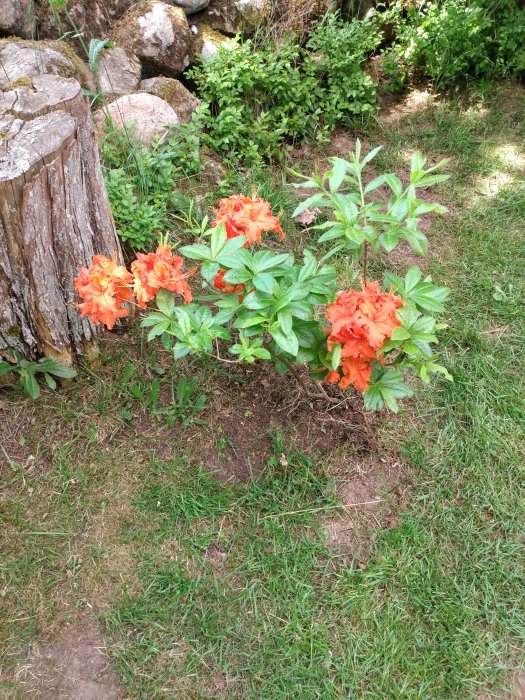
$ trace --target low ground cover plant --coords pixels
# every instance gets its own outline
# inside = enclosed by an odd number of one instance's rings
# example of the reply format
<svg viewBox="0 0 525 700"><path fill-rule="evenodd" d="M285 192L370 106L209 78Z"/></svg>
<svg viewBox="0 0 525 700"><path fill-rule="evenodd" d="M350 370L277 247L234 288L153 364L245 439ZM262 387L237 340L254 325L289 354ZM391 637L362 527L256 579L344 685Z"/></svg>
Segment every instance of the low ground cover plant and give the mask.
<svg viewBox="0 0 525 700"><path fill-rule="evenodd" d="M305 178L298 186L317 190L296 208L296 216L310 206L327 208L330 219L313 229L322 232L317 245L330 244L319 259L306 247L300 260L274 246L286 237L279 220L265 200L236 194L221 200L209 229L203 231L202 240L174 251L164 238L153 253L139 254L129 270L104 256L96 256L90 269L82 268L74 284L82 300L80 312L111 329L119 318L126 316L131 299L143 310L154 301L154 307L141 322L149 331L148 340L159 338L176 360L190 354L214 357L218 362L233 363L273 362L278 372L290 371L305 390L310 393L298 367L307 364L312 378L363 392L366 408L398 410L397 399L413 395L403 375L413 369L425 383L435 371L450 379L447 370L436 362L437 332L444 327L432 314L441 311L449 290L437 286L416 267L411 268L403 279L387 273L383 286L367 277L368 257L382 249L390 253L404 238L417 254L426 254L427 239L417 226L423 213L445 211L442 206L419 199L416 192L448 177L436 172L443 163L425 169L425 160L417 152L412 159L410 181L406 187L395 174L382 174L364 185L363 172L380 148L362 156L359 142L349 160L331 158L331 171ZM337 292L336 271L327 261L342 251L357 258L362 267L361 288ZM374 201L369 195L384 185L392 192L387 200ZM199 274L203 293L196 296L188 281Z"/></svg>

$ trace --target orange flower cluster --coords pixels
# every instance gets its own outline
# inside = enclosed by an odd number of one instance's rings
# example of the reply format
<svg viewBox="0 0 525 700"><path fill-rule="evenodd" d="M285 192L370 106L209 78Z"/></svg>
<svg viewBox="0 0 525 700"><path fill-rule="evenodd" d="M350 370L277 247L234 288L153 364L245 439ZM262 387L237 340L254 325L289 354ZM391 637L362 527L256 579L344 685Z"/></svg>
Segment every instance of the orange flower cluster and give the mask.
<svg viewBox="0 0 525 700"><path fill-rule="evenodd" d="M147 302L153 299L161 288L183 295L185 302L190 302L192 298L191 290L185 278L182 268L183 261L182 257L173 255L170 246L160 243L155 253L143 254L137 253L137 259L131 264L132 273L128 272L124 266L118 265L115 258L111 259L101 255L94 256L91 268L82 267L79 272L79 276L74 280L75 288L84 303L78 305L82 315L91 317L95 324L102 323L111 330L118 319L127 315L129 309L123 306L134 294L139 307L144 308Z"/></svg>
<svg viewBox="0 0 525 700"><path fill-rule="evenodd" d="M217 219L211 225L216 226L220 223L224 223L228 239L241 235L246 236L247 241L244 247L261 242L263 233L270 231L278 232L282 241L285 234L279 222L279 217L274 216L271 211L270 204L261 198L252 198L238 193L220 201L218 210L214 210Z"/></svg>
<svg viewBox="0 0 525 700"><path fill-rule="evenodd" d="M213 280L213 285L217 290L223 294L231 294L236 293L238 298L239 302L242 302L246 288L244 284L233 285L229 283L224 281L224 275L226 274L226 270L220 269L218 273Z"/></svg>
<svg viewBox="0 0 525 700"><path fill-rule="evenodd" d="M147 303L152 300L160 289L164 289L183 295L185 303L191 302L192 298L191 290L182 272L183 258L172 254L171 248L166 244L159 244L155 253L137 254L137 259L132 263L131 268L134 278L134 293L139 308L145 308Z"/></svg>
<svg viewBox="0 0 525 700"><path fill-rule="evenodd" d="M115 257L111 259L101 255L94 256L91 268L80 267L79 275L74 282L75 288L84 303L78 305L82 316L89 316L95 324L103 323L108 329L112 329L117 319L127 315L128 309L122 306L132 297L132 291L130 287L133 277L124 266L118 265Z"/></svg>
<svg viewBox="0 0 525 700"><path fill-rule="evenodd" d="M336 343L342 345L340 366L337 370L329 372L326 380L331 383L338 383L344 389L352 385L361 392L369 388L373 364L378 358L378 354L386 340L390 338L394 329L400 324L396 317L396 310L404 304L402 298L394 294L381 292L378 282L371 282L365 286L361 292L354 290L340 293L336 301L327 307L326 316L331 325L327 344L330 351Z"/></svg>

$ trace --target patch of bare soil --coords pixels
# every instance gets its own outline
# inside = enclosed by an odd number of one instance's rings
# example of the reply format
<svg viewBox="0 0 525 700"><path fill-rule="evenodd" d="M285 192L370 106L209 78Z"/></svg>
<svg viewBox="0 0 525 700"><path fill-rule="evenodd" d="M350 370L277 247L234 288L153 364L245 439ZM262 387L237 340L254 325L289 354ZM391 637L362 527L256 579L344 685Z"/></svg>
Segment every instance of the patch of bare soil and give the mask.
<svg viewBox="0 0 525 700"><path fill-rule="evenodd" d="M439 95L431 91L429 87L422 85L413 88L403 96L402 100L397 100L393 102L386 100L381 111L381 120L385 127L391 127L398 124L408 116L418 114L436 106L439 99Z"/></svg>
<svg viewBox="0 0 525 700"><path fill-rule="evenodd" d="M210 468L226 481L248 481L259 474L272 453L272 443L276 432L283 433L290 444L307 454L320 459L347 443L366 451L373 439L373 423L380 420L378 416L365 414L362 410L360 398L350 394L338 403L330 403L324 399L313 399L307 396L291 376L275 374L274 368L262 365L257 367L236 367L213 388L210 408L213 413L208 420L213 429L209 437L206 462ZM207 438L201 434L200 439Z"/></svg>
<svg viewBox="0 0 525 700"><path fill-rule="evenodd" d="M20 687L25 692L24 697L42 700L118 700L124 697L118 684L116 675L105 654L103 640L93 620L86 618L68 628L63 629L60 634L48 642L36 645L32 648L28 660L18 671L17 676Z"/></svg>
<svg viewBox="0 0 525 700"><path fill-rule="evenodd" d="M394 528L397 524L397 514L404 504L405 490L409 482L409 473L401 463L387 456L370 455L365 457L348 458L337 467L338 474L335 478L335 492L342 505L337 515L326 519L324 525L327 535L327 545L342 555L346 556L364 566L368 549L378 531L387 528Z"/></svg>

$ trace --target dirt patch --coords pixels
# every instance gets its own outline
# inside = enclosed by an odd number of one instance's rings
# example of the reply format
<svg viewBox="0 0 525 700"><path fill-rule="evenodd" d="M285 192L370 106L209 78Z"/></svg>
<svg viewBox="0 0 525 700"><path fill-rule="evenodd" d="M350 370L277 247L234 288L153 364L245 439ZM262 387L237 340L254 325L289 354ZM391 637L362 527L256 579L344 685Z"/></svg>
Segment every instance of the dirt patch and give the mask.
<svg viewBox="0 0 525 700"><path fill-rule="evenodd" d="M402 507L409 478L408 470L398 461L387 457L368 456L363 458L355 458L342 465L338 469L347 471L335 477L335 492L342 505L337 516L328 518L323 522L327 535L327 545L341 554L361 563L366 559L367 551L377 532L382 529L395 527L397 523L397 512Z"/></svg>
<svg viewBox="0 0 525 700"><path fill-rule="evenodd" d="M51 641L34 646L26 663L18 671L17 675L20 686L26 693L26 697L41 700L117 700L124 697L118 683L116 675L105 654L103 640L93 620L88 618L65 629Z"/></svg>
<svg viewBox="0 0 525 700"><path fill-rule="evenodd" d="M290 444L305 453L320 459L349 441L366 452L373 438L373 423L381 419L377 416L364 415L361 404L362 399L349 393L336 405L322 399L313 399L306 396L293 377L276 375L273 367L262 365L248 368L237 366L213 388L208 422L213 428L207 452L206 462L212 471L216 471L221 479L245 482L257 476L273 452L272 444L276 433L284 433ZM232 384L238 384L237 390L232 390ZM223 385L227 382L229 390Z"/></svg>
<svg viewBox="0 0 525 700"><path fill-rule="evenodd" d="M439 100L439 95L431 91L429 87L425 86L413 87L401 100L393 104L388 101L384 104L381 113L381 120L385 127L390 127L398 124L408 116L418 114L432 108L435 108Z"/></svg>

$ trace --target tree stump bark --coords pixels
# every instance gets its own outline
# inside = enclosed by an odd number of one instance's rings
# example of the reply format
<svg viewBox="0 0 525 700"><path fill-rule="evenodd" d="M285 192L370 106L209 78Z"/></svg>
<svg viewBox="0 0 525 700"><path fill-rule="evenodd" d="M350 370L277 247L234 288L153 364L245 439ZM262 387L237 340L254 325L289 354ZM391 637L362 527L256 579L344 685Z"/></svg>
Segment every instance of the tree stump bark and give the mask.
<svg viewBox="0 0 525 700"><path fill-rule="evenodd" d="M75 301L74 279L81 265L88 266L94 254L122 256L102 176L96 139L88 103L77 80L51 75L41 75L28 80L23 86L0 93L0 356L16 349L28 360L43 355L70 366L78 353L92 355L96 350L95 327L72 306Z"/></svg>

